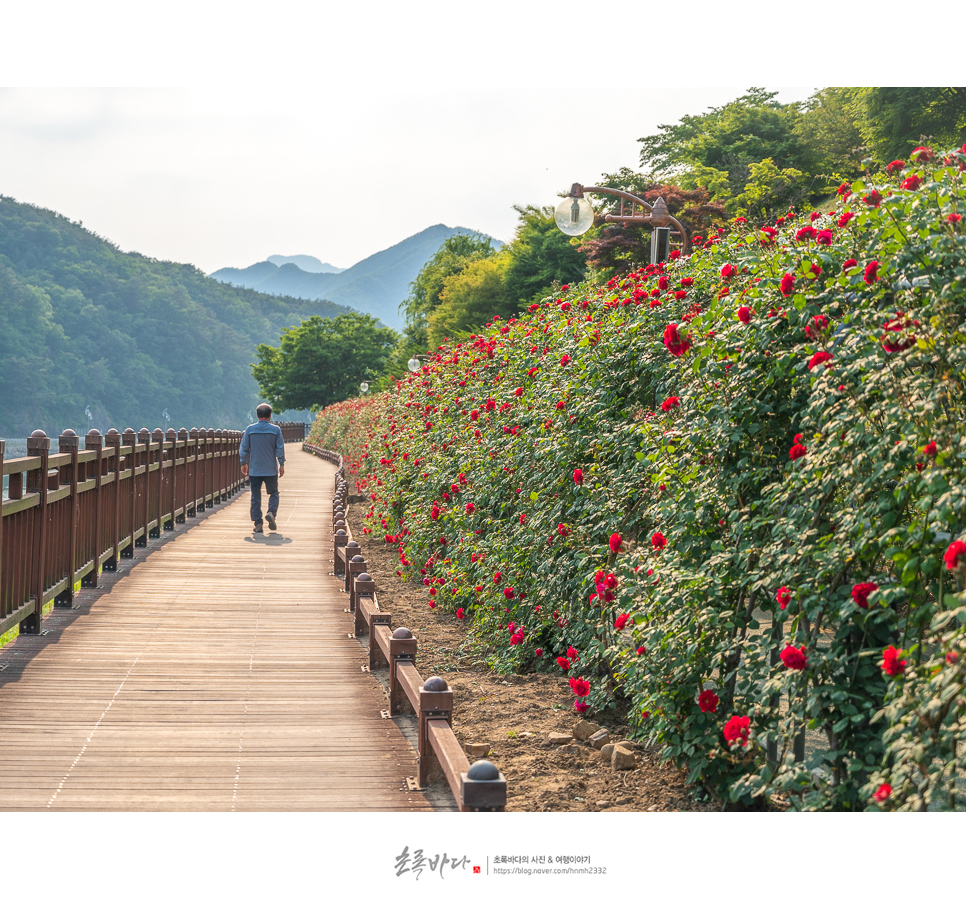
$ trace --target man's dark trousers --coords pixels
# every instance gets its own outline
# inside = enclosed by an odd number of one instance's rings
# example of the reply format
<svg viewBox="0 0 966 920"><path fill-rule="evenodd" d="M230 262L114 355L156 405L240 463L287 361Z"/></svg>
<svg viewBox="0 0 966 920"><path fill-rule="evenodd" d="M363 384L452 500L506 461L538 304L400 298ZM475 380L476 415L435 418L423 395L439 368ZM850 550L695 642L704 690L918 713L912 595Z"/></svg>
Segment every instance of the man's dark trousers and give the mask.
<svg viewBox="0 0 966 920"><path fill-rule="evenodd" d="M251 487L251 518L253 522L258 523L262 521L261 499L261 486L264 482L268 496L268 509L273 515L277 513L279 503L278 476L253 476L249 476Z"/></svg>

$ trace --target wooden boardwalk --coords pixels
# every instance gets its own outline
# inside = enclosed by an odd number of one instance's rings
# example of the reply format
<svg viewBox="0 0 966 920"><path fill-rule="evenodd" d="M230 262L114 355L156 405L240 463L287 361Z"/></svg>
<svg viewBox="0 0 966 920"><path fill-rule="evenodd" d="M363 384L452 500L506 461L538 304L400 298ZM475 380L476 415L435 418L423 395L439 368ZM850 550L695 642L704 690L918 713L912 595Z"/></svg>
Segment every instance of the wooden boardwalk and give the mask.
<svg viewBox="0 0 966 920"><path fill-rule="evenodd" d="M433 807L422 793L407 790L407 777L416 775L415 752L394 721L380 717L387 704L382 687L362 668L368 654L355 638L339 580L331 576L331 536L326 513L331 511L334 467L289 444L277 533L251 534L248 491L136 554L147 557L105 580L111 587L80 592L74 610L56 610L43 620L46 635L21 637L0 651L0 810L163 811L428 811Z"/></svg>

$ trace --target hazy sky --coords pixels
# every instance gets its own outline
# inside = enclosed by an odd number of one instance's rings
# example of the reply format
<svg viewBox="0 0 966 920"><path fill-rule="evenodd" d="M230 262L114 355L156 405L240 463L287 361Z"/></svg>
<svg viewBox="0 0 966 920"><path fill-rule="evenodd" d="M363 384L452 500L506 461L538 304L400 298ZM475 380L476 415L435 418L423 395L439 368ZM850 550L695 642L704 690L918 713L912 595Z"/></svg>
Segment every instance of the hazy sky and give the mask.
<svg viewBox="0 0 966 920"><path fill-rule="evenodd" d="M193 263L207 273L226 266L243 267L273 254L307 253L344 268L435 223L466 226L508 240L515 227L514 204L550 204L572 183L595 184L603 173L638 164L639 138L663 123L725 103L753 84L778 90L782 101L808 98L815 87L854 82L863 42L811 49L794 63L784 39L766 43L760 30L789 38L802 30L801 12L769 10L767 21L747 15L749 6L731 2L719 15L704 17L692 6L688 17L661 25L637 3L609 0L589 6L568 2L545 6L499 0L475 11L426 0L387 9L378 4L337 9L286 2L265 5L171 2L163 9L97 0L84 6L60 3L7 12L0 88L0 194L61 212L123 248L161 259ZM881 49L860 75L867 84L889 63ZM738 29L742 41L728 46L728 31ZM928 82L920 64L916 82Z"/></svg>

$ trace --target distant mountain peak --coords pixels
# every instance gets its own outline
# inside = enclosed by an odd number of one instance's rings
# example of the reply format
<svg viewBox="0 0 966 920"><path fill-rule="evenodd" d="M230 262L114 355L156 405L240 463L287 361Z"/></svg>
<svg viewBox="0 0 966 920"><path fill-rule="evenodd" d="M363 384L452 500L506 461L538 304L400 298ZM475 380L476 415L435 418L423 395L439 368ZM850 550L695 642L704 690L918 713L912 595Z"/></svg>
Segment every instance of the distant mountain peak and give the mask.
<svg viewBox="0 0 966 920"><path fill-rule="evenodd" d="M329 263L325 263L313 256L303 255L290 256L274 255L269 256L267 261L279 267L288 264L293 264L302 270L309 273L325 273L336 274L345 270Z"/></svg>

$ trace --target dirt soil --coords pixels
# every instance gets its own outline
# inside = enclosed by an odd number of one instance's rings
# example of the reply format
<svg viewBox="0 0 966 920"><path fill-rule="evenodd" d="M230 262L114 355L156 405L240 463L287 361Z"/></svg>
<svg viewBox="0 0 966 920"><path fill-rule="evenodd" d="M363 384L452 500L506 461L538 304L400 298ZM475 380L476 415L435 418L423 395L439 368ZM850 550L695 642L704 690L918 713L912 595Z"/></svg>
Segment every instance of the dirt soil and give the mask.
<svg viewBox="0 0 966 920"><path fill-rule="evenodd" d="M573 709L573 694L566 679L553 674L502 675L491 672L469 641L465 624L429 609L427 588L412 580L404 583L395 573L398 557L396 551L377 539L363 534L365 504L352 502L347 522L376 583L379 606L392 614L392 627L407 626L418 640L417 668L424 681L433 675L443 677L454 692L453 730L462 745L489 744L487 756L506 776L508 793L507 812L716 811L720 806L697 800L685 786L683 773L670 764L660 764L659 750L633 745L636 765L629 769L617 769L589 742L552 743L550 733L571 734L581 718ZM610 734L609 742L627 740L627 728L615 718L589 716Z"/></svg>

